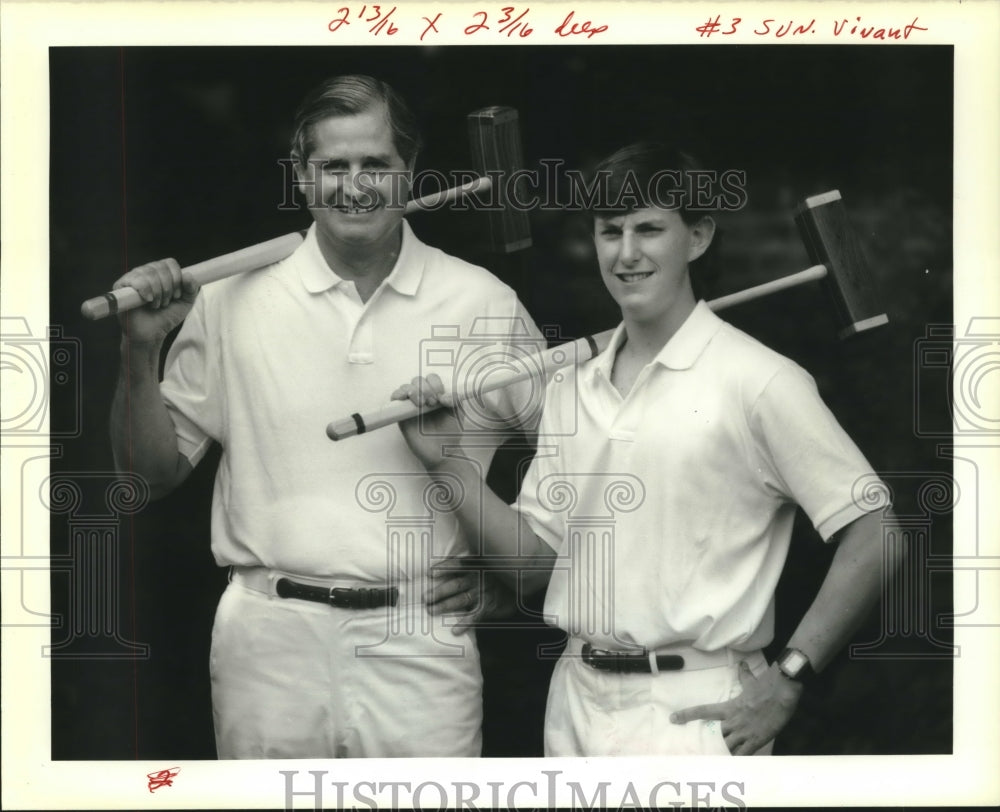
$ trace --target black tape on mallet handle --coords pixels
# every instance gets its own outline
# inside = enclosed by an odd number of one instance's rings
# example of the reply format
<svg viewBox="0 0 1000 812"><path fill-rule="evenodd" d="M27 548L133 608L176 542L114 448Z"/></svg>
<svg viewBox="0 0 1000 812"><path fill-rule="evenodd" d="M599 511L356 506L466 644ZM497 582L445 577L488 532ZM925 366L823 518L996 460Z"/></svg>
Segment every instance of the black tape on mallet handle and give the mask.
<svg viewBox="0 0 1000 812"><path fill-rule="evenodd" d="M467 400L518 383L534 379L539 381L561 368L590 359L606 348L614 330L610 330L568 342L522 358L520 369L499 371L490 375L487 383L474 392L470 392L463 398L445 394L440 405L419 407L408 400L394 400L381 407L361 414L357 413L330 423L326 430L327 436L335 441L376 430L442 407L455 405L462 400Z"/></svg>
<svg viewBox="0 0 1000 812"><path fill-rule="evenodd" d="M287 258L304 240L304 232L293 232L288 234L192 265L181 270L191 274L198 283L202 285L238 274L262 268ZM145 303L132 287L120 287L100 296L86 300L81 306L81 313L91 321L140 307ZM493 181L488 177L475 179L461 186L427 195L407 203L404 210L407 215L423 209L432 209L466 194L489 191Z"/></svg>
<svg viewBox="0 0 1000 812"><path fill-rule="evenodd" d="M522 360L522 369L515 372L498 372L489 376L488 382L473 393L468 393L464 399L480 396L516 383L549 375L563 367L584 362L596 356L608 346L614 330L606 331L553 347ZM384 406L365 413L356 413L332 422L326 428L327 436L332 440L337 441L375 430L441 408L457 405L462 399L452 394L434 406L417 406L409 400L392 401ZM816 265L798 273L767 282L748 289L714 299L706 303L710 309L717 312L733 306L765 297L813 281L823 280L832 276L825 265ZM883 321L869 320L869 327L888 321L883 317Z"/></svg>

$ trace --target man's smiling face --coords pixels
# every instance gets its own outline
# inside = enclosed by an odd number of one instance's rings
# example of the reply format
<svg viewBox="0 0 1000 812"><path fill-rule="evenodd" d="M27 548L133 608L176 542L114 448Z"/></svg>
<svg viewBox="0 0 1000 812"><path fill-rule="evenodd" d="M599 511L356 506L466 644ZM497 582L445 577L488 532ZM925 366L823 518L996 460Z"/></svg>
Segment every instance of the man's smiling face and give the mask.
<svg viewBox="0 0 1000 812"><path fill-rule="evenodd" d="M675 210L653 207L636 209L624 214L595 217L594 240L603 281L624 314L641 321L663 318L676 306L690 297L689 262L701 255L707 246L701 223L690 227Z"/></svg>
<svg viewBox="0 0 1000 812"><path fill-rule="evenodd" d="M370 246L374 250L396 235L404 214L403 208L409 193L410 169L401 158L394 143L384 104L377 104L362 113L328 117L312 125L312 152L307 157L307 166L297 168L298 178L317 226L319 243L341 250Z"/></svg>

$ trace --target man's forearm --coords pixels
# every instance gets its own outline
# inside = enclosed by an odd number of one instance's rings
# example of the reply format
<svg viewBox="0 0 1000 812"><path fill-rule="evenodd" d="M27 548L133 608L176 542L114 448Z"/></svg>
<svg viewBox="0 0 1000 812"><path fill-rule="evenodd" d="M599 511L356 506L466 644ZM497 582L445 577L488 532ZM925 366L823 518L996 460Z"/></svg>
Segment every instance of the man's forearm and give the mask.
<svg viewBox="0 0 1000 812"><path fill-rule="evenodd" d="M884 583L899 567L903 553L899 545L893 545L890 550L894 557L883 562L883 535L886 524L895 521L890 513L873 512L859 518L842 530L837 541L837 548L829 571L821 586L816 598L788 642L789 647L798 649L808 656L814 669L820 670L846 645L868 614L880 596Z"/></svg>
<svg viewBox="0 0 1000 812"><path fill-rule="evenodd" d="M458 521L467 538L485 555L522 560L521 569L498 568L498 575L517 589L520 583L531 592L543 588L548 582L556 553L537 536L520 513L501 500L484 482L475 463L465 457L449 457L428 473L448 488L451 507L455 508Z"/></svg>
<svg viewBox="0 0 1000 812"><path fill-rule="evenodd" d="M138 474L148 481L153 499L166 494L182 481L190 470L188 463L178 452L174 427L160 394L158 381L160 344L130 344L123 339L121 349L121 367L111 408L110 429L113 454L117 470Z"/></svg>

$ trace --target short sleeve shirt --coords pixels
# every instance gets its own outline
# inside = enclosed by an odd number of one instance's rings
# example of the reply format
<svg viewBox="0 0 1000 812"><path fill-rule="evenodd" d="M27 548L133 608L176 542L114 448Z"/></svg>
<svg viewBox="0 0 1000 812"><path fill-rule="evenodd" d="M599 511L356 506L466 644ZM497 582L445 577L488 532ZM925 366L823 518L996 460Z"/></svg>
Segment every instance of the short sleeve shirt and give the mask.
<svg viewBox="0 0 1000 812"><path fill-rule="evenodd" d="M180 451L195 465L213 440L222 444L222 455L214 486L211 535L214 558L221 565L265 566L299 574L381 581L391 578L417 578L433 560L466 551L453 516L440 510L430 480L394 425L334 443L325 434L329 422L386 405L394 388L418 375L436 372L450 389L493 359L539 346L540 334L513 291L490 273L421 243L404 220L401 251L393 271L365 304L352 283L333 274L322 256L313 229L292 256L270 267L204 286L170 351L161 390L176 429ZM541 412L542 387L521 386L494 393L464 413L471 421L468 438L485 469L495 448L498 429L531 425Z"/></svg>
<svg viewBox="0 0 1000 812"><path fill-rule="evenodd" d="M722 321L702 301L653 362L645 367L624 399L611 384L611 368L625 331L620 325L605 353L550 383L540 429L538 453L523 483L517 506L537 534L559 553L544 605L549 621L597 645L658 647L681 643L712 651L725 646L747 651L768 644L773 634L773 594L787 554L796 504L802 507L824 540L872 507L855 499L856 483L871 483L872 468L823 403L810 376L796 364Z"/></svg>

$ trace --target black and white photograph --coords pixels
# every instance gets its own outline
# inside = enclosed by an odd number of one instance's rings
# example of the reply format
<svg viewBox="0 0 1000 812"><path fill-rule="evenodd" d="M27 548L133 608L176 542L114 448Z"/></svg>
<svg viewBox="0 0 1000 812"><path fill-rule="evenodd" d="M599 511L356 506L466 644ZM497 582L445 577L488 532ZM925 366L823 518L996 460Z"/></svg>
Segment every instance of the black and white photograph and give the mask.
<svg viewBox="0 0 1000 812"><path fill-rule="evenodd" d="M303 4L278 23L279 6L131 5L120 30L103 13L104 36L72 31L79 9L46 26L3 10L39 42L4 50L3 488L4 784L24 745L43 769L5 793L4 808L613 808L983 804L997 801L996 730L997 530L991 499L998 435L996 188L997 55L983 46L1000 17L989 5L794 4L473 6L465 3Z"/></svg>

